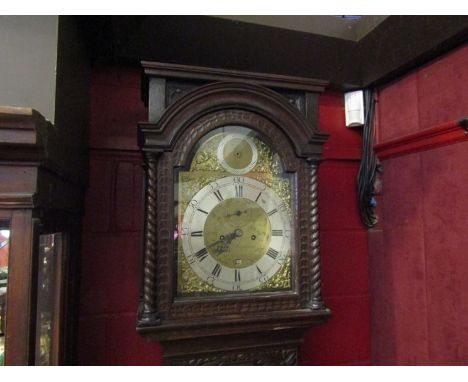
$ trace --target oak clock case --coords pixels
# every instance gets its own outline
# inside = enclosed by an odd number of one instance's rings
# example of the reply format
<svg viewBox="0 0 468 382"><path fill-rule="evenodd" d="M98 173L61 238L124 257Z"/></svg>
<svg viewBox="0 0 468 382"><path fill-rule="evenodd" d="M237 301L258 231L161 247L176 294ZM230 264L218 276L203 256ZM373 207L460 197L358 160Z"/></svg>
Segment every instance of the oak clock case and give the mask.
<svg viewBox="0 0 468 382"><path fill-rule="evenodd" d="M294 176L285 173L279 155L266 140L253 130L242 126L224 126L213 131L201 139L192 158L189 168L176 170L175 198L178 223L176 227L177 293L178 297L221 295L283 291L293 290L291 253L294 246L293 236L294 208Z"/></svg>
<svg viewBox="0 0 468 382"><path fill-rule="evenodd" d="M330 313L322 299L321 290L318 224L317 172L326 136L313 129L305 117L283 96L267 88L253 84L215 81L202 86L198 83L168 106L158 121L139 124L139 143L143 155L145 174L145 207L142 286L136 330L147 338L162 344L165 363L173 365L297 365L299 348L305 330L312 325L322 323Z"/></svg>

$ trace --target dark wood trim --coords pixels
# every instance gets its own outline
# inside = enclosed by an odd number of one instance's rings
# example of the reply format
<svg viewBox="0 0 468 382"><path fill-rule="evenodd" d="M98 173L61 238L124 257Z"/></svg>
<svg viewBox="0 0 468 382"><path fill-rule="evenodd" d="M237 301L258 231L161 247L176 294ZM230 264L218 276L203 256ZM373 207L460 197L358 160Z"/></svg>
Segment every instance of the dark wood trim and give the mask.
<svg viewBox="0 0 468 382"><path fill-rule="evenodd" d="M33 308L31 301L35 290L35 286L32 281L32 275L34 259L33 258L33 243L32 239L33 233L32 214L31 210L15 210L11 212L10 229L11 234L10 239L9 268L7 295L6 327L5 344L5 365L28 365L31 361L31 341L34 336L34 328L30 320L31 313Z"/></svg>
<svg viewBox="0 0 468 382"><path fill-rule="evenodd" d="M374 148L376 154L380 160L383 160L400 156L433 149L443 146L454 144L459 142L468 141L467 120L466 117L457 121L452 121L435 126L426 130L376 145Z"/></svg>
<svg viewBox="0 0 468 382"><path fill-rule="evenodd" d="M354 58L360 67L359 80L363 87L371 87L383 86L396 79L455 48L464 44L468 41L468 17L449 15L441 16L400 15L396 16L390 16L365 37L358 42L354 54Z"/></svg>
<svg viewBox="0 0 468 382"><path fill-rule="evenodd" d="M28 108L0 107L0 185L0 217L7 217L10 223L10 256L7 294L6 343L5 365L29 365L35 363L37 302L39 235L56 232L62 232L72 244L67 248L67 253L61 252L54 297L58 305L54 320L52 353L51 364L72 364L73 344L77 327L74 322L77 300L77 283L79 241L83 203L82 196L83 186L72 173L63 160L68 153L67 148L74 146L75 150L79 145L70 134L67 141L57 134L57 130L36 111ZM58 283L64 283L63 291Z"/></svg>
<svg viewBox="0 0 468 382"><path fill-rule="evenodd" d="M0 106L0 118L2 122L1 144L15 143L28 144L34 145L37 141L37 133L36 128L37 114L33 109L29 108L20 107Z"/></svg>
<svg viewBox="0 0 468 382"><path fill-rule="evenodd" d="M139 130L138 143L142 150L156 152L171 151L177 138L195 121L203 116L220 109L238 109L255 112L274 122L284 133L295 146L296 155L301 157L320 156L323 144L329 135L312 130L308 121L301 113L287 102L284 97L269 89L245 83L227 82L216 82L198 88L181 97L166 110L164 115L158 123L139 123Z"/></svg>
<svg viewBox="0 0 468 382"><path fill-rule="evenodd" d="M145 74L158 77L191 79L211 81L237 81L245 83L249 83L267 87L273 87L287 89L300 90L314 92L323 92L329 84L329 81L319 80L303 77L298 77L274 74L232 70L184 65L142 61Z"/></svg>

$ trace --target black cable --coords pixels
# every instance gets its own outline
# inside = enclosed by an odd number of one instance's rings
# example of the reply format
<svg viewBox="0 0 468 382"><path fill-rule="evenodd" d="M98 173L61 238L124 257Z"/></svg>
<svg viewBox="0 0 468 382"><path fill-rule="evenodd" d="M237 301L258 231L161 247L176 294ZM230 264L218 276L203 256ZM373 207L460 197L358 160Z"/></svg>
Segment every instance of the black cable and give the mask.
<svg viewBox="0 0 468 382"><path fill-rule="evenodd" d="M358 197L360 216L361 220L367 227L371 228L376 224L378 220L374 210L376 206L374 187L377 173L381 171L381 167L375 154L373 149L374 139L374 129L375 99L372 90L366 89L364 92L364 102L365 120L363 130L363 137L362 156L358 176Z"/></svg>

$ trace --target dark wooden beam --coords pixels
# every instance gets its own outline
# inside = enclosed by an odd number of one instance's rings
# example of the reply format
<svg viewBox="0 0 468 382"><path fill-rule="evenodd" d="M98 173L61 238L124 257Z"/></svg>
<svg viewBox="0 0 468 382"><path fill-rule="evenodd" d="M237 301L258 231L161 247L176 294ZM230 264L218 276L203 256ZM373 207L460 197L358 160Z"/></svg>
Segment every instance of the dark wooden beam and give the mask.
<svg viewBox="0 0 468 382"><path fill-rule="evenodd" d="M378 86L386 83L462 44L468 42L468 16L391 16L385 20L369 34L358 42L355 53L361 69L361 86Z"/></svg>
<svg viewBox="0 0 468 382"><path fill-rule="evenodd" d="M88 42L89 54L94 60L129 64L139 66L141 60L224 69L304 77L328 81L331 87L341 90L349 90L370 86L380 86L468 41L468 16L390 16L358 42L318 35L205 16L80 16L79 22Z"/></svg>

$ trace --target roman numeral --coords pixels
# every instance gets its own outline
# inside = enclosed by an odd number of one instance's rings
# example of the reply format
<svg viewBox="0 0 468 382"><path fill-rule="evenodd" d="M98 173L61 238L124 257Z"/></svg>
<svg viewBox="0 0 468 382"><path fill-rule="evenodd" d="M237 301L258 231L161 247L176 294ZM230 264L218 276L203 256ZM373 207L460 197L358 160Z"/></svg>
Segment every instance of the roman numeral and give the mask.
<svg viewBox="0 0 468 382"><path fill-rule="evenodd" d="M243 185L239 184L236 184L235 187L236 193L236 197L241 198L239 197L243 197Z"/></svg>
<svg viewBox="0 0 468 382"><path fill-rule="evenodd" d="M235 276L234 274L235 278L235 282L240 282L241 280L240 273L241 272L237 269L234 270Z"/></svg>
<svg viewBox="0 0 468 382"><path fill-rule="evenodd" d="M202 248L202 249L195 253L195 256L200 262L204 260L208 255L207 250L206 248Z"/></svg>
<svg viewBox="0 0 468 382"><path fill-rule="evenodd" d="M223 198L219 190L215 191L212 193L215 195L219 202L223 201Z"/></svg>
<svg viewBox="0 0 468 382"><path fill-rule="evenodd" d="M272 236L283 236L283 230L272 230Z"/></svg>
<svg viewBox="0 0 468 382"><path fill-rule="evenodd" d="M203 231L192 231L191 234L192 237L202 237L203 235Z"/></svg>
<svg viewBox="0 0 468 382"><path fill-rule="evenodd" d="M272 248L269 248L266 254L272 258L272 259L276 260L276 259L279 254L279 252Z"/></svg>
<svg viewBox="0 0 468 382"><path fill-rule="evenodd" d="M256 268L259 274L262 274L263 273L257 264Z"/></svg>
<svg viewBox="0 0 468 382"><path fill-rule="evenodd" d="M259 192L259 193L256 199L255 198L255 202L258 202L259 199L262 193L263 192Z"/></svg>
<svg viewBox="0 0 468 382"><path fill-rule="evenodd" d="M214 268L211 273L214 277L218 278L221 272L222 268L220 265L221 264L216 264L216 266Z"/></svg>
<svg viewBox="0 0 468 382"><path fill-rule="evenodd" d="M203 209L197 208L197 210L207 215L208 215L208 212L204 211Z"/></svg>
<svg viewBox="0 0 468 382"><path fill-rule="evenodd" d="M277 211L278 213L278 209L276 208L274 209L269 212L268 211L268 216L270 216L276 213Z"/></svg>

